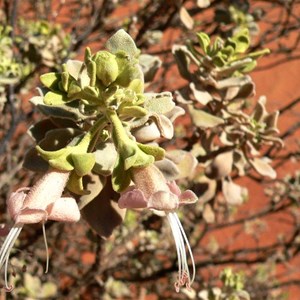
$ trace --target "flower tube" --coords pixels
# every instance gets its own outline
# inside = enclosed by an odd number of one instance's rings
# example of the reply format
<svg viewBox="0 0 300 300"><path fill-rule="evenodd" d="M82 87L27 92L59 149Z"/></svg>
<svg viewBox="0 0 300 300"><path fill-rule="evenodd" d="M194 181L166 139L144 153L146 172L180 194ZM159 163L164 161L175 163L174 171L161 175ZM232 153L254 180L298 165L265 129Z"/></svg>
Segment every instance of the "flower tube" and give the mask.
<svg viewBox="0 0 300 300"><path fill-rule="evenodd" d="M132 179L135 185L128 188L121 196L118 202L120 208L147 208L166 212L167 219L171 228L176 247L178 260L178 278L174 285L177 293L183 285L190 289L190 287L195 278L195 265L191 248L187 237L175 210L181 206L187 204L195 203L198 199L196 195L192 191L188 190L181 192L175 181L167 182L163 175L155 165L151 165L144 168L132 168ZM192 275L190 272L187 260L187 255L186 246L192 263Z"/></svg>
<svg viewBox="0 0 300 300"><path fill-rule="evenodd" d="M11 194L11 195L7 201L8 211L15 223L6 238L0 250L0 270L5 264L5 286L8 291L12 288L8 286L7 275L8 264L10 252L22 229L25 224L43 223L43 230L46 248L48 250L45 234L44 223L48 220L67 222L77 222L80 218L80 213L75 199L70 197L61 197L69 177L69 172L54 170L50 170L41 177L32 188L22 188ZM46 273L48 269L48 251L47 252L47 260ZM25 191L29 191L26 195Z"/></svg>

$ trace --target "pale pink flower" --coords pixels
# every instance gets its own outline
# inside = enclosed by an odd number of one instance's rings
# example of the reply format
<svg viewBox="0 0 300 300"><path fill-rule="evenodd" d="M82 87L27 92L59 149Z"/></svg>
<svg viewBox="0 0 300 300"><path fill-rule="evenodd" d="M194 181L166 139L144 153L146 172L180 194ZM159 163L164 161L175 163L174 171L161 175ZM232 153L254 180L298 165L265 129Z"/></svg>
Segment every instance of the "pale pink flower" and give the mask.
<svg viewBox="0 0 300 300"><path fill-rule="evenodd" d="M48 268L48 252L46 238L45 236L44 223L48 220L67 222L77 222L80 218L80 213L75 199L68 197L61 197L69 177L69 172L55 170L51 170L44 174L44 176L38 180L32 188L22 188L11 194L11 195L7 201L8 211L15 223L6 238L0 250L0 270L5 263L5 284L7 289L10 290L7 281L7 271L10 252L22 229L25 224L42 223L47 253L47 260L46 273Z"/></svg>
<svg viewBox="0 0 300 300"><path fill-rule="evenodd" d="M190 245L183 228L177 215L174 211L181 206L187 204L195 203L198 199L196 195L191 191L189 190L181 192L175 181L167 182L165 178L158 168L153 165L143 168L134 168L132 171L132 176L135 186L128 188L121 196L118 202L120 208L131 208L135 209L142 208L146 208L153 209L165 212L170 225L175 242L177 251L178 263L178 279L175 284L176 291L178 292L182 286L190 287L194 280L195 276L195 265ZM191 258L192 266L192 276L191 276L187 260L187 255L185 245Z"/></svg>
<svg viewBox="0 0 300 300"><path fill-rule="evenodd" d="M132 177L135 185L130 187L123 193L122 193L118 203L121 208L129 207L130 208L147 208L159 210L167 212L171 212L183 205L195 203L198 199L196 195L191 191L189 190L181 192L175 181L167 182L165 178L158 168L153 165L143 168L134 168L132 172Z"/></svg>

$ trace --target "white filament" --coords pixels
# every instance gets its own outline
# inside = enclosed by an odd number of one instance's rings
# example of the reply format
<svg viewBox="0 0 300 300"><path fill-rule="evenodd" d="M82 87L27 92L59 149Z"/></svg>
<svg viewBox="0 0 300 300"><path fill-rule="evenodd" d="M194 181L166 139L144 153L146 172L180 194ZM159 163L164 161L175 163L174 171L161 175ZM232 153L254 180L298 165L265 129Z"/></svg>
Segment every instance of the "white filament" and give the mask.
<svg viewBox="0 0 300 300"><path fill-rule="evenodd" d="M46 263L45 274L48 273L49 265L49 253L46 234L45 228L45 224L44 223L42 224L43 234L44 241L46 252Z"/></svg>
<svg viewBox="0 0 300 300"><path fill-rule="evenodd" d="M20 233L22 229L24 224L20 223L22 224L15 224L10 231L5 240L0 250L0 270L3 266L5 262L5 285L7 289L11 289L10 288L8 285L7 275L8 263L11 250Z"/></svg>
<svg viewBox="0 0 300 300"><path fill-rule="evenodd" d="M5 275L4 273L5 281L5 286L7 290L10 290L10 288L8 284L8 275L7 277L8 272L6 271L8 271L8 267L9 257L10 253L9 252L6 258L5 265Z"/></svg>
<svg viewBox="0 0 300 300"><path fill-rule="evenodd" d="M176 291L179 292L180 287L184 285L189 289L195 278L196 269L195 268L195 264L191 248L188 240L180 221L176 213L172 212L167 213L167 218L169 222L171 228L175 243L177 252L178 262L178 279L175 284ZM192 265L192 278L191 278L188 264L187 259L187 255L185 247L187 247L191 259Z"/></svg>
<svg viewBox="0 0 300 300"><path fill-rule="evenodd" d="M190 258L191 258L193 274L190 284L192 284L194 281L196 272L195 263L192 251L187 237L180 221L177 214L175 213L174 212L174 216L176 220L181 232L184 239L189 252Z"/></svg>
<svg viewBox="0 0 300 300"><path fill-rule="evenodd" d="M5 264L4 272L5 272L4 276L6 289L10 290L11 289L8 284L8 266L9 258L11 250L21 231L24 225L23 223L19 223L14 225L7 236L0 250L0 270ZM49 254L47 241L44 223L43 223L42 227L44 240L46 251L46 266L45 273L47 273L49 268Z"/></svg>
<svg viewBox="0 0 300 300"><path fill-rule="evenodd" d="M181 256L181 249L178 238L175 238L179 235L178 234L176 230L177 226L176 225L174 226L173 218L172 217L170 212L167 216L172 232L176 247L178 263L178 269L179 267L178 273L178 277L181 278L182 274Z"/></svg>

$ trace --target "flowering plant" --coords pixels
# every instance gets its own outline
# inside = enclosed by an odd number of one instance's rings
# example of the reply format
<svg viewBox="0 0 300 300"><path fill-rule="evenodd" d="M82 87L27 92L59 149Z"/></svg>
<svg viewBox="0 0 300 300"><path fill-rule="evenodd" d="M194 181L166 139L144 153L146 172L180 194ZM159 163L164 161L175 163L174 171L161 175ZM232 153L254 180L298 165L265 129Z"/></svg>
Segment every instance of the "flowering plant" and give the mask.
<svg viewBox="0 0 300 300"><path fill-rule="evenodd" d="M198 198L192 191L181 192L175 181L168 182L154 162L164 160L165 151L155 143L157 139L164 138L172 139L174 133L172 122L176 117L184 113L183 109L175 105L169 92L159 93L144 93L144 76L138 62L139 52L130 36L125 31L121 30L111 37L106 44L107 50L100 51L93 55L87 48L84 62L69 60L63 67L63 72L43 74L40 79L47 89L31 100L48 118L34 125L30 130L37 143L36 147L29 151L25 160L25 166L34 171L44 171L44 176L31 188L23 188L12 194L7 203L9 212L15 223L0 250L0 267L5 263L5 275L7 273L9 254L24 224L44 222L48 220L75 222L79 220L79 207L83 217L101 236L108 237L112 231L120 222L112 223L108 220L115 215L124 216L124 208L146 208L166 212L175 239L178 256L179 272L176 290L185 285L189 288L195 277L195 268L192 253L186 236L175 211L180 205L197 202ZM95 214L89 211L97 197L106 198L97 203L99 210L105 210L106 218L95 221ZM103 205L112 199L114 193L121 193L118 203L119 207ZM193 274L191 279L186 256L185 243L192 260ZM61 197L65 187L74 197ZM92 177L96 178L94 184L86 185L85 180ZM101 195L110 185L112 188L109 193ZM6 275L6 289L9 288ZM28 189L28 194L23 192Z"/></svg>

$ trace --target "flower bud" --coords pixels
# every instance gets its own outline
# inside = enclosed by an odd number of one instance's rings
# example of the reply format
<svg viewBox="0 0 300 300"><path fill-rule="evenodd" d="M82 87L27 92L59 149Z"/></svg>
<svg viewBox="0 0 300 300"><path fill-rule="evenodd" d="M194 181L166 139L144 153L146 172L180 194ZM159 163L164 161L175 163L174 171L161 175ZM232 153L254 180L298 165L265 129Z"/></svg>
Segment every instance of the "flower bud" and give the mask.
<svg viewBox="0 0 300 300"><path fill-rule="evenodd" d="M118 65L114 55L110 53L107 51L100 51L94 55L94 60L96 64L96 74L98 79L101 80L104 85L107 86L116 80L117 76L118 78L119 70Z"/></svg>

